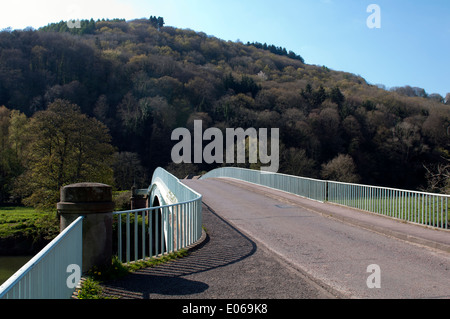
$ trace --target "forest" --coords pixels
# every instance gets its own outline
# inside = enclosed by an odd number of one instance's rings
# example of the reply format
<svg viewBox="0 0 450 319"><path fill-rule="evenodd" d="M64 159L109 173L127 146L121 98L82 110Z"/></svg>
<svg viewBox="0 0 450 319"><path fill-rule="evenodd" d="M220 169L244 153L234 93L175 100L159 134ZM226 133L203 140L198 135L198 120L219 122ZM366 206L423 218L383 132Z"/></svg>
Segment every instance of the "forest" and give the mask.
<svg viewBox="0 0 450 319"><path fill-rule="evenodd" d="M3 30L0 34L0 203L14 202L37 203L43 198L54 202L62 185L82 181L97 181L110 183L118 190L147 187L154 169L159 166L166 168L180 178L212 169L212 164L173 164L170 151L176 142L171 140L171 132L178 127L193 129L193 120L200 119L207 127L228 128L280 128L280 172L294 175L442 193L450 193L450 95L429 94L420 88L407 86L387 89L381 85L370 84L359 75L332 70L325 66L310 65L298 54L274 45L225 41L201 32L164 26L164 18L152 16L148 19L126 20L82 20L78 28L68 28L66 22L55 23L39 29Z"/></svg>

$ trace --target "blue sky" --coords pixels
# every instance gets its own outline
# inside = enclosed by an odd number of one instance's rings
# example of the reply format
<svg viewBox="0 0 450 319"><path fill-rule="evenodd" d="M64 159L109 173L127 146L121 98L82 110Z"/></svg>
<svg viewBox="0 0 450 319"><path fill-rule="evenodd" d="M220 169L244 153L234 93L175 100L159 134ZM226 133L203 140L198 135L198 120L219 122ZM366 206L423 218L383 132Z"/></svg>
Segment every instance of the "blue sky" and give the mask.
<svg viewBox="0 0 450 319"><path fill-rule="evenodd" d="M255 41L284 47L301 55L308 64L325 65L331 69L349 72L360 75L373 84L383 84L388 87L408 85L422 87L429 93L438 93L444 96L450 91L450 0L281 0L165 0L153 1L87 0L67 1L51 0L43 1L17 0L1 5L0 16L0 29L10 27L20 29L30 26L37 28L48 23L73 18L117 18L134 19L152 15L164 17L166 25L198 31L226 40ZM377 4L381 11L381 28L369 29L365 21L372 13L365 11L370 4Z"/></svg>

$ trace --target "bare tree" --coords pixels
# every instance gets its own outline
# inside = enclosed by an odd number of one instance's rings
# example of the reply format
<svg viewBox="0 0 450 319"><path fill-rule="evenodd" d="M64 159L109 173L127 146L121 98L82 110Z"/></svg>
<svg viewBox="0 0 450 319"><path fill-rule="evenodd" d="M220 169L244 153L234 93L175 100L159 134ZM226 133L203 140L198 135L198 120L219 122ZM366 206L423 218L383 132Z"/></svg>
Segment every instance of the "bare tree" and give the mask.
<svg viewBox="0 0 450 319"><path fill-rule="evenodd" d="M146 187L149 182L144 168L141 163L138 153L128 152L116 152L114 155L114 161L113 166L114 172L115 186L120 190L130 190L132 186L141 187Z"/></svg>
<svg viewBox="0 0 450 319"><path fill-rule="evenodd" d="M439 193L450 194L450 160L447 159L447 163L442 163L428 166L424 165L426 171L427 186L426 191Z"/></svg>

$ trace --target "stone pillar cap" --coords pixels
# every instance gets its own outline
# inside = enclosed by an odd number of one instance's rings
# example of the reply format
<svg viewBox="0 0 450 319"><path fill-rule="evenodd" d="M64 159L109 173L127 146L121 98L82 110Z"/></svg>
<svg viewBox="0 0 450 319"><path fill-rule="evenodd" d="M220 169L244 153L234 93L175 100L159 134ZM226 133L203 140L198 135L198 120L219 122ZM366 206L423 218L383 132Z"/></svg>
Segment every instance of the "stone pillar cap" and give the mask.
<svg viewBox="0 0 450 319"><path fill-rule="evenodd" d="M112 187L108 185L99 183L92 183L86 182L84 183L78 183L65 186L61 188L61 202L70 202L74 203L83 202L107 202L111 201L112 197Z"/></svg>
<svg viewBox="0 0 450 319"><path fill-rule="evenodd" d="M77 183L65 186L61 188L61 197L60 201L57 205L57 209L66 213L73 211L74 213L81 210L88 212L94 211L95 212L111 212L114 208L114 202L112 202L112 187L106 184L87 182L82 183Z"/></svg>

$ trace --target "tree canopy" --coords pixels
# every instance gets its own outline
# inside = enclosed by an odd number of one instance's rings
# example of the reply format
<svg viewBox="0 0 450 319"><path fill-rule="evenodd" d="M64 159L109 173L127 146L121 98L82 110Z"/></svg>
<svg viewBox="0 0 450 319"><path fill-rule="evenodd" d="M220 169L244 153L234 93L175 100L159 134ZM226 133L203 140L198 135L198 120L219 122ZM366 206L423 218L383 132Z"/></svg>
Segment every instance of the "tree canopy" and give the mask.
<svg viewBox="0 0 450 319"><path fill-rule="evenodd" d="M414 87L386 89L368 83L361 77L351 73L334 71L326 67L305 64L300 55L274 45L225 41L192 30L166 26L163 18L152 16L148 19L128 21L123 19L103 20L82 20L79 28L68 28L65 22L51 24L38 30L6 30L0 33L0 106L0 141L1 145L0 202L18 198L30 198L33 192L20 192L24 187L14 187L27 179L18 177L29 173L31 189L41 187L54 194L59 186L72 181L97 179L112 181L111 169L115 167L116 188L128 187L131 181L125 177L132 169L116 163L134 162L147 180L135 178L138 187L147 187L152 171L159 166L166 167L183 178L188 169L171 161L171 131L178 127L188 127L196 119L202 119L209 127L228 128L280 128L280 172L305 175L309 177L340 176L333 173L352 163L352 170L346 176L357 176L361 183L412 189L429 189L445 192L445 168L450 157L450 121L449 94L445 97ZM214 168L214 164L199 163L188 167L193 175ZM89 161L97 151L101 153L102 163ZM439 182L430 181L439 174Z"/></svg>
<svg viewBox="0 0 450 319"><path fill-rule="evenodd" d="M47 110L36 112L26 124L26 133L20 137L24 142L26 153L22 159L24 170L23 174L17 176L16 187L20 188L20 192L27 195L23 202L27 205L46 208L54 208L54 204L58 201L60 188L68 184L87 181L113 184L112 157L114 150L111 144L111 138L105 125L94 118L90 118L80 112L80 108L76 105L63 100L57 100L48 106Z"/></svg>

